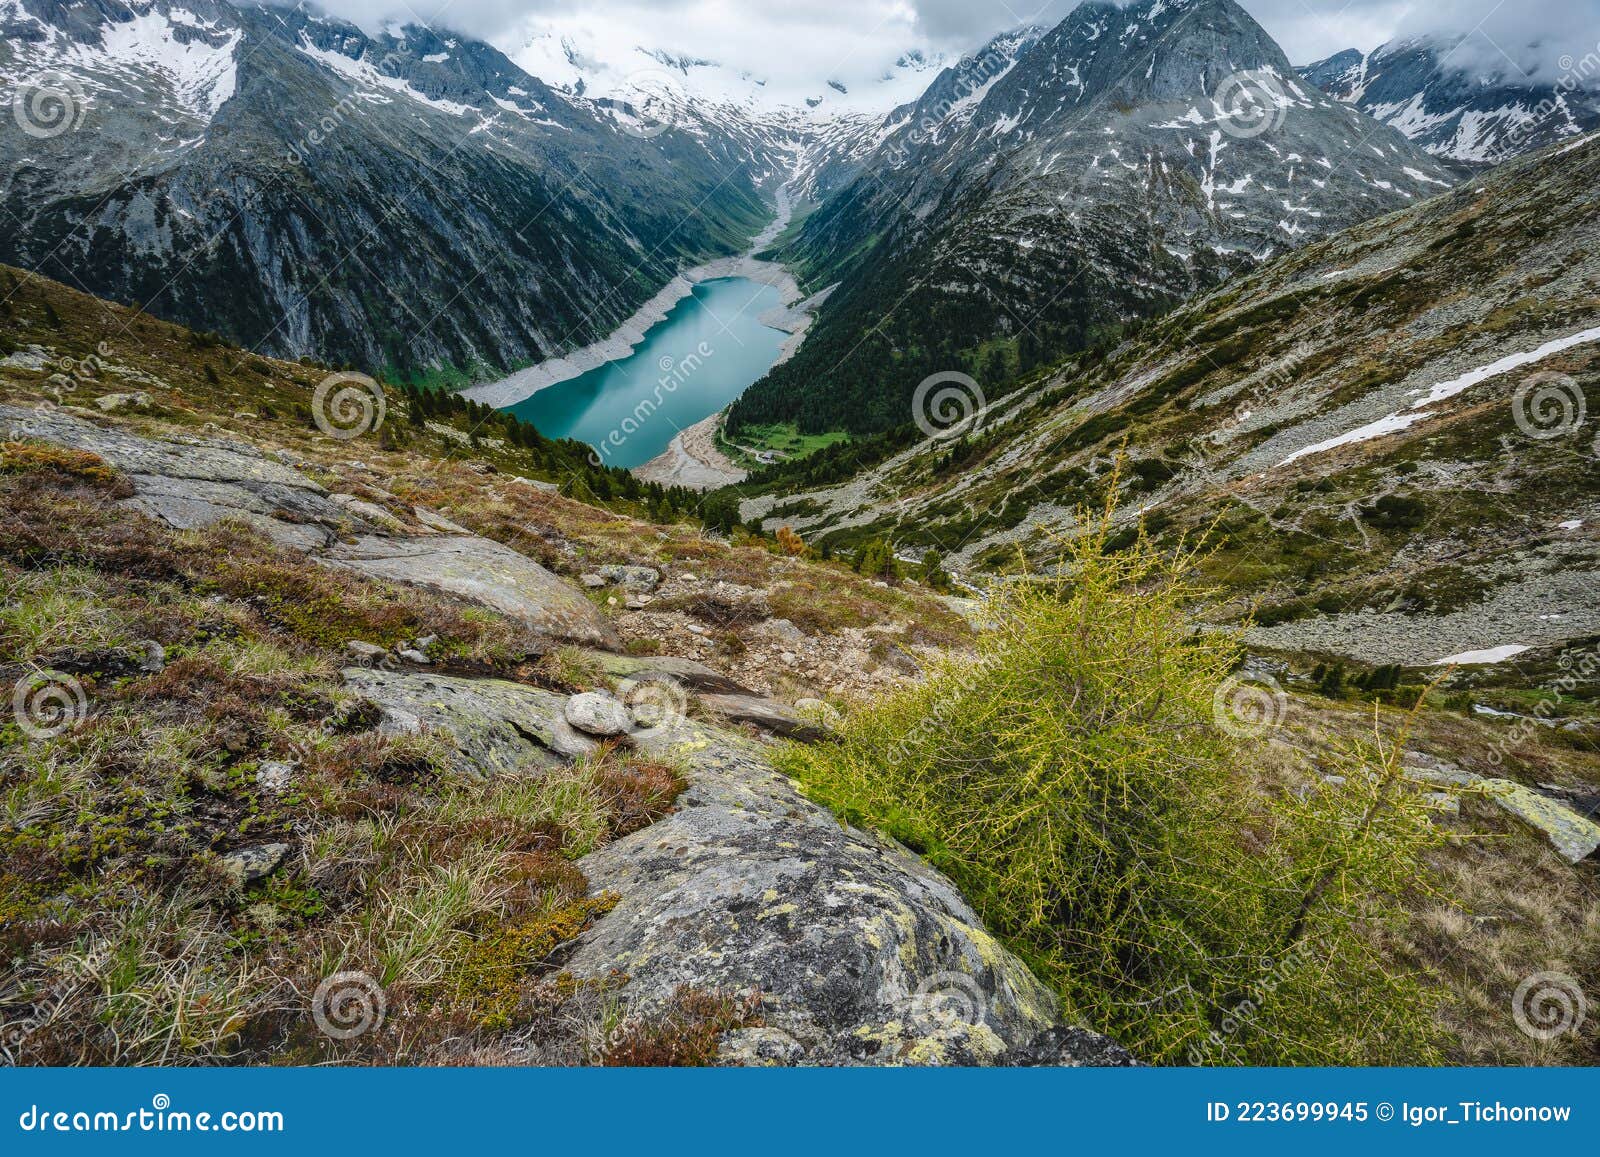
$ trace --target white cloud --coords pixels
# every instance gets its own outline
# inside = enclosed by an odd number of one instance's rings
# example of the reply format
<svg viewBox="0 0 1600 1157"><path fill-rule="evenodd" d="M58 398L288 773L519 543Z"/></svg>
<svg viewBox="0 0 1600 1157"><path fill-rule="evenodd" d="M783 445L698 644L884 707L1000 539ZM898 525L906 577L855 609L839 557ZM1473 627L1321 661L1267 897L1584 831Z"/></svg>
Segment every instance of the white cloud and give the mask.
<svg viewBox="0 0 1600 1157"><path fill-rule="evenodd" d="M582 29L622 52L639 44L755 72L784 88L815 87L819 78L854 83L869 81L906 49L964 52L994 33L1021 23L1055 24L1077 0L1005 0L993 4L959 0L791 0L763 3L714 0L325 0L322 6L371 30L388 20L419 21L485 39L513 54L533 28ZM1351 46L1367 50L1396 35L1472 33L1453 58L1469 68L1553 78L1564 53L1582 57L1600 43L1600 0L1243 0L1244 7L1279 41L1292 61L1300 64Z"/></svg>

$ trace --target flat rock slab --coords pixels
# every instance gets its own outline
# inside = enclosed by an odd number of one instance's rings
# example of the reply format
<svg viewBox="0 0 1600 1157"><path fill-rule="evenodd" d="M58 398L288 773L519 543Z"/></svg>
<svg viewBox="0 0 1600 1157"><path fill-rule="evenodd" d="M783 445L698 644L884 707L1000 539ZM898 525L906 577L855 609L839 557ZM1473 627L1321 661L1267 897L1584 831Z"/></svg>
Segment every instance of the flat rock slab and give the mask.
<svg viewBox="0 0 1600 1157"><path fill-rule="evenodd" d="M575 588L533 560L491 540L475 536L438 534L412 537L362 536L353 543L340 543L319 557L323 562L396 583L429 589L494 609L550 637L606 647L620 646L620 639L598 609Z"/></svg>
<svg viewBox="0 0 1600 1157"><path fill-rule="evenodd" d="M1563 805L1523 785L1505 780L1490 780L1484 788L1505 811L1542 833L1557 853L1570 864L1576 864L1600 851L1600 826Z"/></svg>
<svg viewBox="0 0 1600 1157"><path fill-rule="evenodd" d="M385 710L385 729L391 732L422 728L450 736L456 749L455 768L471 778L489 778L521 771L550 769L564 765L568 758L597 749L594 743L573 731L563 718L564 696L504 680L464 678L351 667L342 672L346 686Z"/></svg>
<svg viewBox="0 0 1600 1157"><path fill-rule="evenodd" d="M501 612L550 637L594 646L617 647L621 642L598 609L571 586L534 561L498 543L467 533L388 534L404 526L383 508L346 495L332 495L306 475L246 444L207 439L159 440L99 425L59 412L0 405L0 431L94 453L127 477L136 492L127 504L177 529L194 529L232 518L261 530L277 544L379 579L442 592ZM338 542L340 534L361 534L353 544ZM455 525L437 518L433 530Z"/></svg>
<svg viewBox="0 0 1600 1157"><path fill-rule="evenodd" d="M733 695L754 696L754 692L730 677L696 660L673 656L638 656L586 650L584 657L593 662L608 676L618 679L669 679L692 691Z"/></svg>
<svg viewBox="0 0 1600 1157"><path fill-rule="evenodd" d="M195 529L233 518L255 527L281 546L308 552L333 542L337 529L352 522L317 482L250 446L216 439L159 440L100 426L57 411L0 406L0 424L8 433L46 441L95 454L126 476L136 493L125 504L178 529Z"/></svg>
<svg viewBox="0 0 1600 1157"><path fill-rule="evenodd" d="M828 732L813 718L808 718L795 709L775 700L746 694L702 694L698 697L704 706L731 721L752 724L784 737L810 742L826 739Z"/></svg>
<svg viewBox="0 0 1600 1157"><path fill-rule="evenodd" d="M635 737L645 751L683 764L689 784L676 813L579 861L595 889L618 892L620 903L585 934L567 969L581 977L602 977L618 969L630 978L620 994L644 1007L663 1005L681 984L718 992L762 992L765 1028L727 1034L721 1056L729 1063L800 1064L1128 1064L1128 1055L1103 1036L1063 1026L1057 998L1018 959L990 936L947 879L899 845L843 826L829 811L805 799L745 740L689 722L666 738Z"/></svg>
<svg viewBox="0 0 1600 1157"><path fill-rule="evenodd" d="M99 426L58 411L0 405L0 425L23 436L53 442L96 454L124 474L161 476L221 482L273 484L325 494L324 488L298 471L271 458L247 444L218 439L163 440L138 436L113 427Z"/></svg>

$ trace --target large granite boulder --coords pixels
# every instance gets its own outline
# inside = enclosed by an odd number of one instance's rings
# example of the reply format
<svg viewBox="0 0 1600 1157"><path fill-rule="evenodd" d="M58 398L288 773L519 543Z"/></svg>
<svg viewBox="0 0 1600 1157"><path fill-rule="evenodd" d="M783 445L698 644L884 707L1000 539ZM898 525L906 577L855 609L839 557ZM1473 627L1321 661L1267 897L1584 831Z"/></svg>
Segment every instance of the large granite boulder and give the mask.
<svg viewBox="0 0 1600 1157"><path fill-rule="evenodd" d="M761 991L764 1028L728 1035L722 1056L736 1063L861 1064L1126 1064L1127 1054L1096 1033L1064 1031L1058 1000L1020 961L993 938L946 878L900 845L848 826L801 794L765 760L757 744L690 722L669 733L636 737L641 748L683 764L689 784L676 813L585 858L579 864L595 889L616 891L620 903L585 934L567 969L579 977L628 976L621 995L644 1006L663 1005L680 985L729 992Z"/></svg>

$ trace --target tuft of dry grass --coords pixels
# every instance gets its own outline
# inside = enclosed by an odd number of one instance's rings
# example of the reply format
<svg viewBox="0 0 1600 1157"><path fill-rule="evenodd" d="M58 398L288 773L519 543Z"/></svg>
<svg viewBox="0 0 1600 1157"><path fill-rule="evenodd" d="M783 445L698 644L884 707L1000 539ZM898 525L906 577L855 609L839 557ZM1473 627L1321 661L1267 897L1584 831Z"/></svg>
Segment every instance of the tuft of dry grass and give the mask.
<svg viewBox="0 0 1600 1157"><path fill-rule="evenodd" d="M721 1034L734 1029L762 1026L760 993L741 996L703 990L685 985L679 987L665 1007L623 1020L611 1033L600 1063L607 1066L630 1067L685 1067L709 1065L715 1061Z"/></svg>

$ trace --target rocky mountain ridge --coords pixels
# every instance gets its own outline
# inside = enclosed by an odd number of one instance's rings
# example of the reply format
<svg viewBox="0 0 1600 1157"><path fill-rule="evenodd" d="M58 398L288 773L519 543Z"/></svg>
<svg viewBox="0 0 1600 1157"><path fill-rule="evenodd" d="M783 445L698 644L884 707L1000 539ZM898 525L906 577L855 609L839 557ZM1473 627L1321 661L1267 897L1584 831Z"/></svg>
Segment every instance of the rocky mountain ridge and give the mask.
<svg viewBox="0 0 1600 1157"><path fill-rule="evenodd" d="M1537 82L1507 58L1508 67L1478 74L1456 56L1466 37L1413 38L1387 43L1368 54L1349 49L1299 69L1301 76L1335 99L1344 102L1393 127L1437 157L1476 168L1493 165L1600 127L1600 62L1593 57L1583 63L1564 56L1564 75L1553 82Z"/></svg>
<svg viewBox="0 0 1600 1157"><path fill-rule="evenodd" d="M1150 315L1299 244L1446 189L1455 178L1403 137L1301 83L1272 39L1232 0L1145 0L1132 7L1088 3L970 87L947 124L910 110L893 122L856 179L811 216L781 254L815 284L840 282L799 355L754 386L731 411L732 425L795 420L806 430L885 430L910 421L913 386L929 374L958 368L992 380L1015 375L1137 317Z"/></svg>
<svg viewBox="0 0 1600 1157"><path fill-rule="evenodd" d="M143 0L79 9L32 0L7 0L0 10L7 41L0 72L17 90L16 114L0 131L0 199L16 223L0 243L0 256L271 354L349 362L414 381L506 371L602 338L685 265L740 249L772 212L759 190L773 176L773 159L759 142L720 135L652 134L622 107L570 99L531 77L490 46L413 25L369 36L350 24L269 5Z"/></svg>

